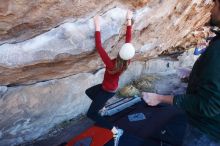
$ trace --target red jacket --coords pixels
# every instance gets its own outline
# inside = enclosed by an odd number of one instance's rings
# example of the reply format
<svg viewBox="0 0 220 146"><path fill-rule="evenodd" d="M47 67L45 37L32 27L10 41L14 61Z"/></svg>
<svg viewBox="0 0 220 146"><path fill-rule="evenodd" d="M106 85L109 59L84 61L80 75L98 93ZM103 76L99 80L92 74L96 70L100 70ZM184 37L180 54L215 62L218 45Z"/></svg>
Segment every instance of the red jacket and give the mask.
<svg viewBox="0 0 220 146"><path fill-rule="evenodd" d="M102 46L101 39L101 35L100 31L96 31L95 34L96 44L96 48L98 52L106 67L106 70L104 74L104 78L102 84L103 89L107 91L113 92L117 89L118 85L119 77L121 75L122 71L114 74L110 74L107 70L111 70L114 69L115 61L115 59L111 60L110 58L103 47ZM131 26L127 26L126 37L126 43L130 43L131 41Z"/></svg>

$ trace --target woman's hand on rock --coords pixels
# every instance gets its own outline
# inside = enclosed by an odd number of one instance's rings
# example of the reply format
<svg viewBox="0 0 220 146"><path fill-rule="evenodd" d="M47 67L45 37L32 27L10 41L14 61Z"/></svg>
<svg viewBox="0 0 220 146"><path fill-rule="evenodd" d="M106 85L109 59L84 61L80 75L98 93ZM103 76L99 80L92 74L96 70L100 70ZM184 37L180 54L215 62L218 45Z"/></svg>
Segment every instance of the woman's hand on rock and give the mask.
<svg viewBox="0 0 220 146"><path fill-rule="evenodd" d="M133 16L133 12L130 10L127 11L127 16L126 16L128 20L131 20Z"/></svg>
<svg viewBox="0 0 220 146"><path fill-rule="evenodd" d="M96 31L100 31L100 17L101 16L97 15L92 19L94 19L95 27Z"/></svg>

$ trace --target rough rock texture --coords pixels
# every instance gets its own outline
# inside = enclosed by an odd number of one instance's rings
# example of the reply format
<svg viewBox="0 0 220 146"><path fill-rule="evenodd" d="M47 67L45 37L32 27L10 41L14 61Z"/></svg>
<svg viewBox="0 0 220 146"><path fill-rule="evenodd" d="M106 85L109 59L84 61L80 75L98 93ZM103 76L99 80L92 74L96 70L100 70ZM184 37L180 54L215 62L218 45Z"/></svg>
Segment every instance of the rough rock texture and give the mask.
<svg viewBox="0 0 220 146"><path fill-rule="evenodd" d="M46 132L56 124L61 122L65 119L70 119L80 114L85 112L90 102L88 98L86 98L84 93L85 89L93 85L98 83L102 76L101 72L94 75L87 73L76 75L71 77L58 80L52 80L45 82L38 83L33 85L25 86L13 87L9 88L7 92L0 100L0 120L0 133L2 133L0 143L1 146L6 145L23 143L26 140L34 139L38 137Z"/></svg>
<svg viewBox="0 0 220 146"><path fill-rule="evenodd" d="M119 5L123 7L128 6L134 8L138 8L144 6L149 0L135 0L137 1L129 0L107 0L103 1L97 0L52 0L54 1L48 0L40 0L36 1L22 0L17 1L11 0L1 0L0 7L0 19L2 20L0 24L0 43L14 42L18 42L32 37L36 35L51 29L53 27L57 26L65 21L65 22L69 20L87 16L88 17L94 14L95 12L100 11L103 13L114 6Z"/></svg>
<svg viewBox="0 0 220 146"><path fill-rule="evenodd" d="M193 1L189 0L183 1L174 0L161 1L157 0L141 1L113 1L115 2L105 1L101 2L95 1L81 0L76 2L72 1L40 1L36 3L23 0L24 1L6 1L0 5L7 3L8 7L0 6L2 12L1 21L2 26L5 32L2 33L4 37L8 36L7 39L0 38L5 44L0 45L0 85L7 85L33 83L40 81L59 78L83 72L88 72L100 67L100 61L95 57L85 56L85 54L91 54L94 50L94 27L92 17L98 12L102 17L102 38L104 45L108 52L112 51L113 58L116 54L124 41L125 18L126 12L125 5L131 5L137 9L134 10L133 43L137 50L136 60L139 60L154 57L171 47L180 44L184 37L192 30L203 25L209 18L209 10L211 6L208 1L200 0ZM64 22L64 17L60 17L61 14L73 19L54 28L47 32L28 40L18 43L11 43L13 39L18 41L24 34L26 39L31 37L30 33L38 34L44 31L44 26L49 29L59 22ZM18 22L21 26L25 24L25 20L33 26L22 29L15 29ZM9 33L5 26L10 27L9 30L15 30L11 32L17 33L17 37ZM45 21L46 17L56 21L50 23ZM37 27L33 27L40 21L45 23ZM90 3L91 5L84 4L86 2ZM22 6L26 7L19 11ZM71 6L76 9L67 8ZM38 3L41 7L36 6ZM96 6L96 9L92 9ZM15 28L11 25L15 25Z"/></svg>
<svg viewBox="0 0 220 146"><path fill-rule="evenodd" d="M121 78L120 83L120 87L139 77L141 74L164 72L175 72L175 67L182 66L192 66L196 58L188 51L178 58L181 61L162 58L150 60L149 59L156 57L166 50L170 50L170 48L184 44L188 38L188 34L192 31L204 25L209 19L209 11L211 7L211 0L134 0L107 0L103 1L97 0L40 0L36 1L22 0L1 0L0 5L0 146L20 144L26 141L32 140L48 132L50 128L61 122L75 117L85 112L90 102L84 94L85 89L102 81L103 73L103 65L95 50L94 39L94 27L92 17L99 13L102 17L101 24L103 45L111 57L117 56L118 49L124 42L125 24L126 8L134 9L133 42L137 53L131 65ZM168 90L161 86L161 91Z"/></svg>
<svg viewBox="0 0 220 146"><path fill-rule="evenodd" d="M0 30L0 37L1 43L12 42L16 42L24 40L30 38L48 30L53 27L58 25L69 18L70 19L75 18L79 18L80 16L84 16L89 13L95 9L100 9L112 1L109 0L105 0L101 4L99 0L62 0L64 1L56 0L40 0L36 1L22 0L17 1L11 0L1 0L0 7L0 17L1 21Z"/></svg>

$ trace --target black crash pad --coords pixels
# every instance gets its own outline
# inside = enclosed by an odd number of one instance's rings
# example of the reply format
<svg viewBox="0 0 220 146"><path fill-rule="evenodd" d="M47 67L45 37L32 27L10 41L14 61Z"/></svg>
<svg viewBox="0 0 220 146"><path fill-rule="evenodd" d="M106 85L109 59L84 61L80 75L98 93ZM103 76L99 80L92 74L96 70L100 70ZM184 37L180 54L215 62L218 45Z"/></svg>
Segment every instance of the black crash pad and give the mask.
<svg viewBox="0 0 220 146"><path fill-rule="evenodd" d="M125 139L130 139L128 140L124 140L123 141L123 136L119 146L123 146L123 142L128 144L136 141L138 143L144 143L144 146L154 146L161 145L161 143L167 143L167 145L174 146L178 146L182 144L182 140L185 133L186 126L187 120L186 121L186 116L183 111L172 106L163 104L158 106L154 107L147 106L145 102L140 102L122 111L117 114L110 117L105 117L110 121L114 123L114 125L115 125L124 130L125 130L125 137L133 137L131 138L124 138ZM129 115L135 114L138 113L142 113L145 115L145 119L140 121L130 122L128 116ZM132 146L140 146L137 144L132 144ZM126 132L130 134L126 135Z"/></svg>

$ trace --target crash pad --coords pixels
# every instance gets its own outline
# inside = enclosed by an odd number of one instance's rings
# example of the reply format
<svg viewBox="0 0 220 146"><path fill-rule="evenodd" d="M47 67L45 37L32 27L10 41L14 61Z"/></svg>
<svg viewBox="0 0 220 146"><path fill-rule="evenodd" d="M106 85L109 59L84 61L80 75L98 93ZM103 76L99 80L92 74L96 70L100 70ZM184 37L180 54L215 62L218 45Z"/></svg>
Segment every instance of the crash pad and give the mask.
<svg viewBox="0 0 220 146"><path fill-rule="evenodd" d="M92 126L83 132L79 135L75 137L71 140L68 142L66 146L103 146L113 138L112 132L110 130L96 126Z"/></svg>

